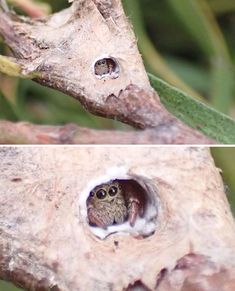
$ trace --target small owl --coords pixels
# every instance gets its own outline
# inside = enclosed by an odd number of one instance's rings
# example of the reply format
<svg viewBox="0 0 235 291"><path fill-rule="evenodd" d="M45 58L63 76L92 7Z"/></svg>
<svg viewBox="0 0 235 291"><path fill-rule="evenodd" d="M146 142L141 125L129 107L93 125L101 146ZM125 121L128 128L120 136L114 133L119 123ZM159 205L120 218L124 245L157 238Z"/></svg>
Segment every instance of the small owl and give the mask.
<svg viewBox="0 0 235 291"><path fill-rule="evenodd" d="M91 191L87 200L87 211L89 223L102 228L106 228L114 224L120 224L128 220L131 226L134 226L138 214L143 217L144 209L144 205L141 204L139 197L135 192L131 183L120 183L117 181L111 181L111 182L102 184L96 187Z"/></svg>

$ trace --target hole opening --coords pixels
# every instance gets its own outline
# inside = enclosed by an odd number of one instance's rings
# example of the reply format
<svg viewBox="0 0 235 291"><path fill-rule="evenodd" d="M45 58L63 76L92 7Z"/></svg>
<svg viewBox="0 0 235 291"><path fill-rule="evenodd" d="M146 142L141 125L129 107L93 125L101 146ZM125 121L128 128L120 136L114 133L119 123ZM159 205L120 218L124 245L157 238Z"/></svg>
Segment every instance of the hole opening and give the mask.
<svg viewBox="0 0 235 291"><path fill-rule="evenodd" d="M93 67L94 73L95 74L97 78L101 79L107 77L114 79L119 77L120 68L117 62L114 58L108 57L103 57L105 58L101 58L95 61L95 63Z"/></svg>
<svg viewBox="0 0 235 291"><path fill-rule="evenodd" d="M87 221L89 226L96 235L101 238L104 238L112 233L119 232L124 232L133 234L137 236L146 237L153 234L156 230L159 202L156 193L156 187L150 184L152 183L141 178L137 178L135 179L114 179L98 185L91 189L90 190L86 201L87 215ZM100 192L104 192L106 193L104 198L100 199Z"/></svg>

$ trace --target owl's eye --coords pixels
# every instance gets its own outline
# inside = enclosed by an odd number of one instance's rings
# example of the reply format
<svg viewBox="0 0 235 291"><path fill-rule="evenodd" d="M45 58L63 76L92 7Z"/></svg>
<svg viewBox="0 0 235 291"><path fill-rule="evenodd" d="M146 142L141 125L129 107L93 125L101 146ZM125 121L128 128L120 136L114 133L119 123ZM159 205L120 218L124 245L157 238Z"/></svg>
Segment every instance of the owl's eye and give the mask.
<svg viewBox="0 0 235 291"><path fill-rule="evenodd" d="M97 198L100 199L104 199L106 197L107 193L104 189L99 190L96 194Z"/></svg>
<svg viewBox="0 0 235 291"><path fill-rule="evenodd" d="M112 186L109 190L109 192L108 192L110 196L115 196L117 194L118 190L119 189L115 186Z"/></svg>

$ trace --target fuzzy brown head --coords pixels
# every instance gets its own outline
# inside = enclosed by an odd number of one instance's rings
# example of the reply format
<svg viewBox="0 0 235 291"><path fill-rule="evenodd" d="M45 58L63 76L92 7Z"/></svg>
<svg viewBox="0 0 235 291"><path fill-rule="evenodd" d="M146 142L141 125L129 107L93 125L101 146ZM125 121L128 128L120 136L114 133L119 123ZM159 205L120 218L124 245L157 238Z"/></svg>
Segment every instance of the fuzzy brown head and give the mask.
<svg viewBox="0 0 235 291"><path fill-rule="evenodd" d="M108 203L112 203L115 200L121 195L122 195L122 191L120 186L118 182L112 182L103 184L97 186L91 191L87 200L87 206L91 205L94 207L100 207L98 206L104 204Z"/></svg>
<svg viewBox="0 0 235 291"><path fill-rule="evenodd" d="M124 222L127 216L127 209L125 200L122 191L121 187L117 181L110 181L112 182L102 184L97 186L91 191L87 200L87 205L88 219L90 224L105 228L115 223L119 224Z"/></svg>
<svg viewBox="0 0 235 291"><path fill-rule="evenodd" d="M117 63L114 59L110 58L104 58L97 61L94 66L95 75L100 78L107 76L111 77L112 78L117 78L118 76L119 71L119 67Z"/></svg>

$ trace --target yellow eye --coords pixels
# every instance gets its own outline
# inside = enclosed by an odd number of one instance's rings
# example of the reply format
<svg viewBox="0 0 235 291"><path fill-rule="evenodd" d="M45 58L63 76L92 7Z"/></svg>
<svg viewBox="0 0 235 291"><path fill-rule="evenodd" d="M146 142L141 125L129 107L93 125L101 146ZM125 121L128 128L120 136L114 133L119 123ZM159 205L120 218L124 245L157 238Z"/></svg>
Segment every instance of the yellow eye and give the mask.
<svg viewBox="0 0 235 291"><path fill-rule="evenodd" d="M118 188L116 186L112 186L112 188L111 186L108 192L110 196L115 196L117 194L118 190Z"/></svg>
<svg viewBox="0 0 235 291"><path fill-rule="evenodd" d="M99 190L96 194L97 198L100 199L104 199L106 197L107 193L104 189Z"/></svg>

